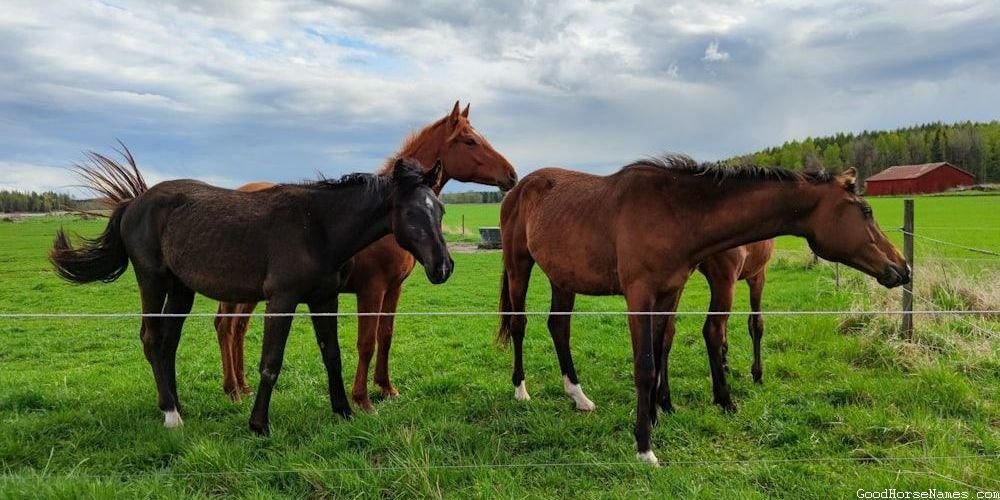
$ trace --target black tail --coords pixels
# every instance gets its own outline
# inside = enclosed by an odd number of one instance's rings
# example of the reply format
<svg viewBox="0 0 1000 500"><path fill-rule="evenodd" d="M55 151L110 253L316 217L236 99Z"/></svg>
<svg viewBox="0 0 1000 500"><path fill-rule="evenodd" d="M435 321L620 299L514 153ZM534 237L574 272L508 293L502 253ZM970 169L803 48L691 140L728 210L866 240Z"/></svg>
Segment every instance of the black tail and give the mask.
<svg viewBox="0 0 1000 500"><path fill-rule="evenodd" d="M55 241L49 257L56 271L63 279L78 283L87 283L96 281L111 282L120 277L128 268L128 256L120 235L120 221L129 202L125 202L115 208L103 233L95 239L83 238L85 244L78 248L73 248L66 233L61 229L57 232Z"/></svg>
<svg viewBox="0 0 1000 500"><path fill-rule="evenodd" d="M136 165L134 157L125 145L119 142L123 148L119 152L128 165L124 165L103 155L93 152L87 153L89 164L75 164L73 169L81 179L86 182L85 187L97 193L113 210L104 232L97 239L83 238L84 244L79 248L73 248L66 233L61 229L57 232L55 241L49 257L57 273L66 280L78 283L87 283L96 281L111 282L120 277L128 267L128 256L120 232L121 219L130 202L149 188Z"/></svg>
<svg viewBox="0 0 1000 500"><path fill-rule="evenodd" d="M502 346L509 345L511 340L511 322L512 316L508 314L504 314L512 311L513 307L510 299L509 288L509 280L506 268L502 271L502 278L500 294L500 302L499 309L501 313L500 318L500 326L496 340L497 344Z"/></svg>

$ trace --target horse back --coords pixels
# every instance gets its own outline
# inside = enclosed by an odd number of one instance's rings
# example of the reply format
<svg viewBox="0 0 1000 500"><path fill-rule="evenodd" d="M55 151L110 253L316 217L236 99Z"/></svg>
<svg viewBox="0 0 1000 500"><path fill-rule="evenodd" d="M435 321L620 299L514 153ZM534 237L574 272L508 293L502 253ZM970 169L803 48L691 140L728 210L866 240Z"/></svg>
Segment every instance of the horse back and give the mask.
<svg viewBox="0 0 1000 500"><path fill-rule="evenodd" d="M197 181L179 180L161 183L151 188L135 200L128 210L123 221L125 240L137 272L171 273L196 292L216 299L235 302L250 302L263 299L266 282L276 267L273 256L299 263L297 268L309 273L311 262L322 260L312 250L318 248L308 211L293 189L278 189L249 193L215 187Z"/></svg>

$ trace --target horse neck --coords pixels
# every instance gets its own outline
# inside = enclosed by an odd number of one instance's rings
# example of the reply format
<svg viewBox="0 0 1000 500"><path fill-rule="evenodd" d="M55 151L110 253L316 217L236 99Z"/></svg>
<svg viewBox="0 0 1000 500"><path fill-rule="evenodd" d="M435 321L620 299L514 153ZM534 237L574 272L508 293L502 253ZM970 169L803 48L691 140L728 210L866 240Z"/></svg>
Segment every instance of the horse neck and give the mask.
<svg viewBox="0 0 1000 500"><path fill-rule="evenodd" d="M444 121L440 121L428 126L406 141L396 156L401 157L410 157L418 160L425 170L429 170L441 156L447 140L447 132ZM443 171L441 181L434 189L436 195L440 195L441 191L450 178L447 171ZM388 168L392 169L390 161ZM384 174L389 170L383 170Z"/></svg>
<svg viewBox="0 0 1000 500"><path fill-rule="evenodd" d="M726 180L721 187L716 188L716 199L709 205L699 232L705 240L696 245L695 260L699 261L722 251L742 245L783 235L807 236L808 230L806 222L818 202L820 194L818 186L802 181L752 181Z"/></svg>
<svg viewBox="0 0 1000 500"><path fill-rule="evenodd" d="M320 189L312 191L310 203L312 215L317 218L325 233L328 242L338 242L344 246L331 249L338 255L349 257L391 232L390 187L388 181L374 185L343 186L332 190Z"/></svg>

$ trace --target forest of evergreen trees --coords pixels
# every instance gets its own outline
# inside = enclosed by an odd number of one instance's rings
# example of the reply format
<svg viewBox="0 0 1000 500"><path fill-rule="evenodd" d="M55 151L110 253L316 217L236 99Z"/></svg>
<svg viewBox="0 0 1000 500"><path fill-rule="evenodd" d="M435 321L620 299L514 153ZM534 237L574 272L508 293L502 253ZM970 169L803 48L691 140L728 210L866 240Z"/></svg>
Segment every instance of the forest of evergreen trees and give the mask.
<svg viewBox="0 0 1000 500"><path fill-rule="evenodd" d="M441 198L442 202L447 203L499 203L503 198L503 194L499 191L482 192L470 191L471 192L447 193L442 193Z"/></svg>
<svg viewBox="0 0 1000 500"><path fill-rule="evenodd" d="M1000 183L1000 122L992 121L987 123L968 122L952 124L932 123L889 131L864 131L859 134L841 133L832 136L793 141L754 153L729 160L763 166L778 166L794 170L821 167L836 171L852 166L857 168L863 179L893 165L914 164L947 161L975 175L978 183Z"/></svg>
<svg viewBox="0 0 1000 500"><path fill-rule="evenodd" d="M44 213L71 209L73 201L69 195L50 192L39 193L33 192L24 192L1 190L0 195L0 213Z"/></svg>

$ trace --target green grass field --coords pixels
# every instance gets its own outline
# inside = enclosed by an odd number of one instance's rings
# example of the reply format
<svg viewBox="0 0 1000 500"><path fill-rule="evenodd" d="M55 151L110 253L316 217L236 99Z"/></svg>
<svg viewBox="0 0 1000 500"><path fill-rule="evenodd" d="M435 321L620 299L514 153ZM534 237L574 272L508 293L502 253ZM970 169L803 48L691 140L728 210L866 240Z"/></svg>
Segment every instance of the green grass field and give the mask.
<svg viewBox="0 0 1000 500"><path fill-rule="evenodd" d="M739 412L726 416L713 404L699 316L681 317L670 365L675 414L662 417L653 434L654 451L668 464L658 470L635 462L632 432L634 405L630 349L624 316L580 317L573 321L574 356L583 387L599 408L592 414L580 414L563 392L557 361L542 317L530 317L524 356L531 402L515 402L510 381L511 351L494 347L496 317L401 317L396 320L392 373L401 398L378 402L378 415L357 414L350 422L331 416L317 347L305 317L295 321L271 411L272 437L260 439L247 430L250 400L234 405L221 392L218 350L210 318L189 319L178 356L178 386L186 425L173 431L162 428L151 374L138 340L138 319L0 319L0 497L360 497L673 497L854 497L856 490L1000 490L1000 461L983 457L1000 453L1000 341L996 336L1000 319L919 320L917 345L901 344L893 335L842 332L840 316L768 316L764 345L764 385L754 385L749 377L750 348L743 314L730 321L731 386ZM60 225L89 236L99 232L105 223L64 217L0 224L0 312L138 312L137 286L130 272L111 285L74 286L61 282L49 268L44 255ZM874 295L896 305L900 293L875 291L871 281L845 269L842 289L834 289L831 266L806 267L802 241L783 238L765 290L764 310L843 310L873 302ZM456 272L447 284L433 287L417 271L407 284L400 311L495 311L500 269L500 252L455 253ZM916 202L918 234L997 251L1000 247L1000 197L923 197ZM927 241L917 244L917 280L925 268L942 267L974 284L1000 276L1000 260ZM445 224L454 231L465 213L467 232L498 224L496 205L448 205ZM351 380L356 362L356 320L340 321L346 379ZM901 200L879 198L871 202L884 229L900 227ZM681 310L704 311L708 301L704 280L696 274L684 294ZM538 312L548 308L548 284L536 269L527 308ZM622 299L580 297L576 310L625 310ZM248 341L248 368L259 358L261 322L255 319ZM928 296L934 305L954 307L970 303L943 293ZM734 310L747 310L745 286L740 285ZM214 303L199 297L195 312L214 312ZM342 309L354 310L354 299L347 295Z"/></svg>

